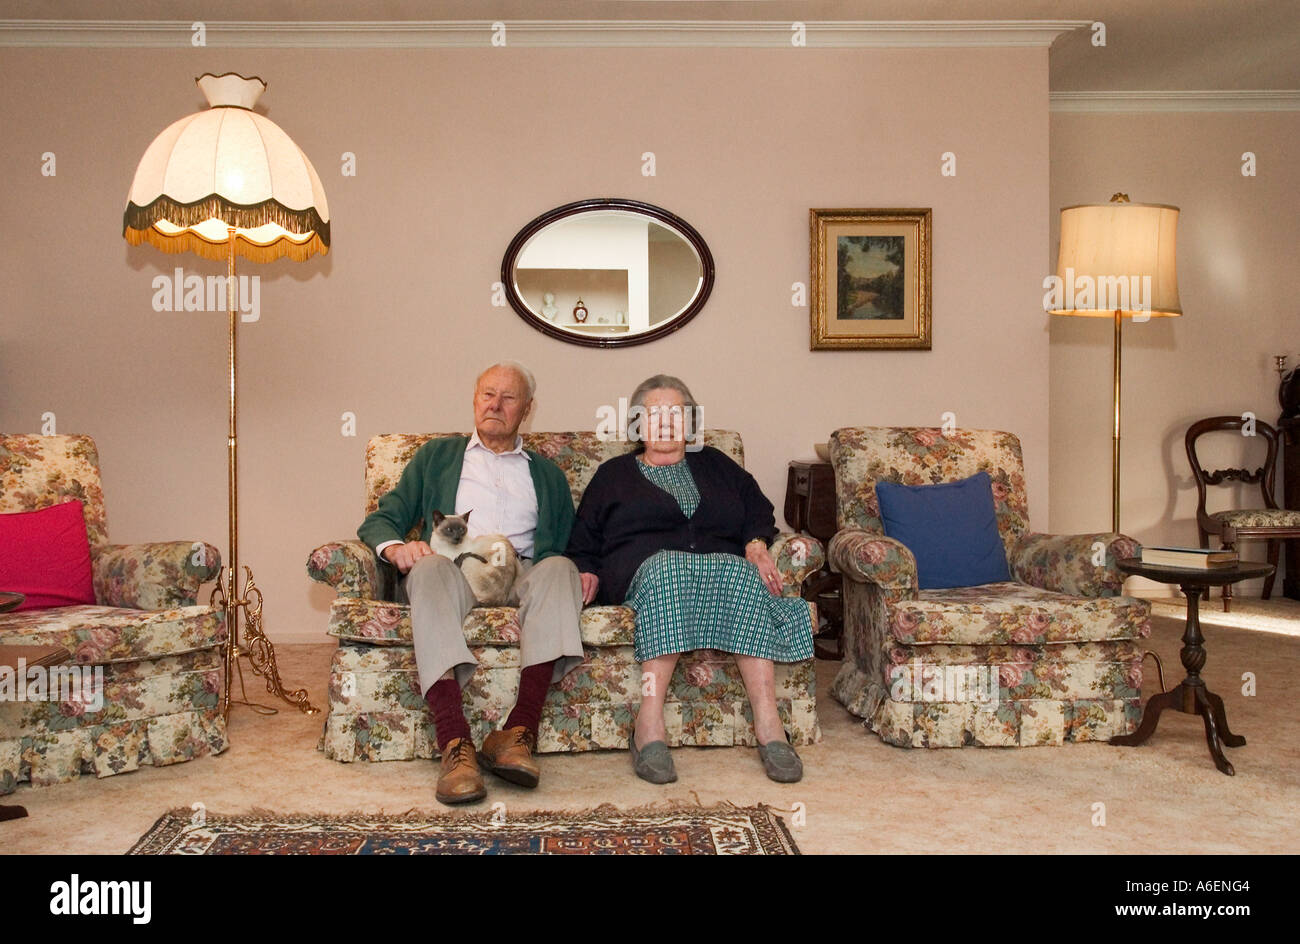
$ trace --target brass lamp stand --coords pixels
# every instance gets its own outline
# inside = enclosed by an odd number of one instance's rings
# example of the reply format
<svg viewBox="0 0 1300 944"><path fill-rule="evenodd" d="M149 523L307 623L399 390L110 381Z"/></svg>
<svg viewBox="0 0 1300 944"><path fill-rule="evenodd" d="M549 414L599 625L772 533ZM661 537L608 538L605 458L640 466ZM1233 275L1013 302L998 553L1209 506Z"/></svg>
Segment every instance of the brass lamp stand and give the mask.
<svg viewBox="0 0 1300 944"><path fill-rule="evenodd" d="M1126 317L1139 319L1182 315L1175 266L1178 208L1165 205L1131 203L1126 194L1116 193L1108 204L1070 206L1061 210L1060 244L1057 271L1058 288L1063 288L1061 305L1050 309L1052 314L1093 317L1113 317L1112 531L1120 532L1121 394L1122 321Z"/></svg>
<svg viewBox="0 0 1300 944"><path fill-rule="evenodd" d="M305 688L286 692L279 675L274 647L262 628L262 594L255 584L251 568L244 566L245 577L242 590L237 593L239 572L238 553L237 331L237 312L236 245L238 238L236 227L228 227L228 251L227 264L229 413L228 418L228 559L211 594L210 603L224 608L228 637L225 653L225 683L222 696L222 714L228 718L231 701L232 670L239 672L241 690L243 694L243 677L238 658L246 654L254 672L266 678L267 691L308 714L315 714L319 710L311 705ZM273 714L277 710L248 702L246 692L242 702L262 713ZM240 646L241 613L244 628L244 650Z"/></svg>
<svg viewBox="0 0 1300 944"><path fill-rule="evenodd" d="M298 262L329 251L329 212L320 180L304 153L281 128L253 109L266 84L259 78L227 73L202 75L196 81L211 107L173 123L155 139L139 162L124 212L123 235L132 246L148 243L167 253L191 252L208 259L227 262L228 368L229 405L228 422L228 557L211 596L210 604L223 608L228 634L221 711L228 719L233 673L238 672L243 691L242 655L247 657L254 672L266 678L268 692L309 714L317 713L304 689L286 691L280 679L274 648L262 627L262 596L247 565L241 578L238 553L237 303L236 255L266 263L286 256ZM276 709L247 702L261 713L275 713Z"/></svg>

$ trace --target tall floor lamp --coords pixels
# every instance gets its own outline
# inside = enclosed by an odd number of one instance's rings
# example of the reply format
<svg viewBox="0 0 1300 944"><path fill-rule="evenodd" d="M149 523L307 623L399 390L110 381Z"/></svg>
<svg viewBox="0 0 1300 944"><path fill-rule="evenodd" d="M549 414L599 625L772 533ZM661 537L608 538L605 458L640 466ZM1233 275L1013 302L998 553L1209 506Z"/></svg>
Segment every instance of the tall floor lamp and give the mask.
<svg viewBox="0 0 1300 944"><path fill-rule="evenodd" d="M1108 204L1071 206L1062 209L1057 273L1061 302L1049 310L1055 315L1114 318L1113 364L1112 521L1112 531L1120 532L1121 358L1122 320L1182 315L1176 275L1176 232L1179 209L1173 206L1131 203L1126 194L1116 193Z"/></svg>
<svg viewBox="0 0 1300 944"><path fill-rule="evenodd" d="M173 123L150 144L136 169L124 215L123 237L132 245L148 243L167 253L192 252L204 258L227 261L229 416L228 449L229 553L211 600L224 609L228 634L222 712L228 718L232 675L240 656L247 656L255 673L266 677L267 691L309 714L318 711L309 702L306 690L286 691L280 680L274 648L261 627L262 595L248 566L240 588L238 547L237 374L237 304L236 255L258 262L269 262L285 256L297 262L328 252L330 237L329 212L321 183L308 158L276 124L252 110L267 84L259 78L227 73L220 75L205 74L196 80L210 107Z"/></svg>

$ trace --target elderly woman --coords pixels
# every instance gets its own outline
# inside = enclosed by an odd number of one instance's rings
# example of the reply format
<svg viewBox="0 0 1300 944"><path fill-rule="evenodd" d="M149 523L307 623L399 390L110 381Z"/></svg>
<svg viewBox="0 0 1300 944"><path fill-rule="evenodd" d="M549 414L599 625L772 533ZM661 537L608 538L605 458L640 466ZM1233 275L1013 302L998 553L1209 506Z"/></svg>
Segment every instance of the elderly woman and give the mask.
<svg viewBox="0 0 1300 944"><path fill-rule="evenodd" d="M799 781L803 763L787 740L775 701L774 661L801 661L813 656L812 626L806 602L780 596L781 581L768 547L775 534L773 508L751 476L721 451L710 447L687 450L687 431L699 409L687 386L676 378L659 374L641 383L632 395L630 438L640 443L635 451L601 464L583 494L566 554L579 567L585 603L625 604L636 611L635 656L652 683L645 687L630 748L637 776L657 784L677 780L667 743L663 707L674 668L682 652L700 649L722 650L734 654L751 705L760 757L768 777L779 782Z"/></svg>

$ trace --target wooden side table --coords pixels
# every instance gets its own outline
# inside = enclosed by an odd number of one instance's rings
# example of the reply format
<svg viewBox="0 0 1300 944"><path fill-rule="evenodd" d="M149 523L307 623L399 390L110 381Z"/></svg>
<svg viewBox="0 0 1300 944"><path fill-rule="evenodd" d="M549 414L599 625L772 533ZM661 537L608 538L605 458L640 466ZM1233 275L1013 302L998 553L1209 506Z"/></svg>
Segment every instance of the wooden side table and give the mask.
<svg viewBox="0 0 1300 944"><path fill-rule="evenodd" d="M1300 510L1300 417L1293 416L1279 421L1278 426L1282 436L1283 470L1283 498L1282 507L1293 510ZM1285 573L1283 581L1283 594L1288 598L1300 600L1300 540L1285 541ZM1294 382L1300 384L1300 378Z"/></svg>
<svg viewBox="0 0 1300 944"><path fill-rule="evenodd" d="M835 479L831 464L818 460L794 460L789 463L784 508L785 521L794 530L808 533L826 545L837 531ZM841 575L832 573L827 564L805 581L801 596L817 605L818 613L826 618L828 628L815 634L815 654L820 659L837 660L842 658L843 611Z"/></svg>
<svg viewBox="0 0 1300 944"><path fill-rule="evenodd" d="M1187 614L1180 659L1188 675L1176 688L1152 696L1145 706L1141 724L1133 734L1112 737L1109 743L1122 746L1139 746L1154 733L1161 713L1167 709L1201 716L1204 722L1207 745L1217 768L1226 775L1235 775L1235 770L1223 753L1223 745L1234 747L1244 746L1247 740L1229 730L1223 700L1209 690L1199 673L1208 659L1199 621L1200 596L1211 587L1224 586L1244 580L1265 577L1274 571L1273 565L1240 561L1236 566L1208 569L1179 568L1145 564L1139 558L1126 558L1115 562L1120 571L1164 583L1178 585L1187 600Z"/></svg>

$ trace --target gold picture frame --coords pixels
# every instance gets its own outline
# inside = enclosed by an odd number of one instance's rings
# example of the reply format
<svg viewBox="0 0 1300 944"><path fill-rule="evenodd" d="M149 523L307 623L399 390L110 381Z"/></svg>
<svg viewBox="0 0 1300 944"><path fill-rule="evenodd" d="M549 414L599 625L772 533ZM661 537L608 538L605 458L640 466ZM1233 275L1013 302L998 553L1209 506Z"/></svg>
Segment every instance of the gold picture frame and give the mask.
<svg viewBox="0 0 1300 944"><path fill-rule="evenodd" d="M931 349L931 209L815 209L810 209L811 300L810 323L810 350L874 349Z"/></svg>

